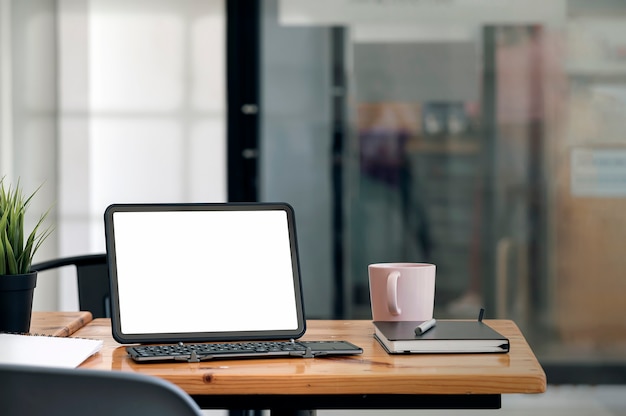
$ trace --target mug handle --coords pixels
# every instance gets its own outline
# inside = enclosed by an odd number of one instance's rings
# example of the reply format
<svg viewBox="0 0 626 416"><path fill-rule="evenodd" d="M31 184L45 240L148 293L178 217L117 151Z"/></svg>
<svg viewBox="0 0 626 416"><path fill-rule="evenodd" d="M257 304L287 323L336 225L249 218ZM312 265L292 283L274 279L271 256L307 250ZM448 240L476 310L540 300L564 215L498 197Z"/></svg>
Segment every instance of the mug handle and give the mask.
<svg viewBox="0 0 626 416"><path fill-rule="evenodd" d="M392 271L387 277L387 304L389 312L394 316L397 316L401 314L401 310L398 304L397 287L397 281L401 274L397 271Z"/></svg>

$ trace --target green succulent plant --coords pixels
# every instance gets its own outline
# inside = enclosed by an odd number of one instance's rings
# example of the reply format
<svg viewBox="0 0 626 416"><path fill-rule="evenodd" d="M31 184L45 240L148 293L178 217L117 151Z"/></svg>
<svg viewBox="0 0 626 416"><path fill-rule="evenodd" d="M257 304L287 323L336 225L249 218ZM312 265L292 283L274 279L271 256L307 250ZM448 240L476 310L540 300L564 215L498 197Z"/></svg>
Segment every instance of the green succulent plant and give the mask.
<svg viewBox="0 0 626 416"><path fill-rule="evenodd" d="M4 176L0 180L0 275L12 275L29 273L33 257L43 242L52 232L50 227L44 230L39 230L50 210L44 213L29 234L26 236L24 222L25 214L30 202L40 187L27 197L23 196L19 181L14 188L5 188Z"/></svg>

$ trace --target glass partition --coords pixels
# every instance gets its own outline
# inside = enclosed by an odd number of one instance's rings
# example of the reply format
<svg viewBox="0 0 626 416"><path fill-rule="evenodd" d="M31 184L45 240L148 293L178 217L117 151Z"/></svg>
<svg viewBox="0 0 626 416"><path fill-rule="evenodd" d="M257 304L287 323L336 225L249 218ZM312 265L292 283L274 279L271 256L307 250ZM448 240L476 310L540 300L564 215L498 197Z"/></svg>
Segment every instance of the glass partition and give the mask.
<svg viewBox="0 0 626 416"><path fill-rule="evenodd" d="M599 367L623 366L626 349L626 304L620 300L624 292L622 241L626 238L626 142L623 135L626 117L626 6L618 2L471 2L310 2L288 0L263 2L261 53L262 58L260 183L261 199L291 201L299 216L299 233L307 311L310 317L370 318L367 264L384 261L431 262L437 264L436 318L473 318L485 306L488 318L513 319L520 327L543 363L577 363ZM332 302L339 297L342 308Z"/></svg>

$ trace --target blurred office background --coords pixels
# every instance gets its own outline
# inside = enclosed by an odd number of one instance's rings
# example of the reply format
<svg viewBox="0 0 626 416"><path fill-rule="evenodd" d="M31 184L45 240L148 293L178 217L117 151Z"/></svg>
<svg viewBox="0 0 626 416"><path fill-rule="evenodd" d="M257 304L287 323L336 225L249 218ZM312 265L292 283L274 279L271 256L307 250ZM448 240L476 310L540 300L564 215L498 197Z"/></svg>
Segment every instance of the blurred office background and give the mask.
<svg viewBox="0 0 626 416"><path fill-rule="evenodd" d="M55 233L39 252L38 259L104 251L102 213L112 202L288 201L296 210L306 311L309 318L370 319L366 264L384 261L427 261L437 264L436 318L474 317L485 306L488 318L515 319L547 371L549 384L626 384L626 257L623 253L626 225L626 3L618 0L449 1L289 0L0 0L0 173L30 191L44 183L32 204L32 216L54 203ZM34 301L38 310L76 309L75 283L64 274L39 282Z"/></svg>

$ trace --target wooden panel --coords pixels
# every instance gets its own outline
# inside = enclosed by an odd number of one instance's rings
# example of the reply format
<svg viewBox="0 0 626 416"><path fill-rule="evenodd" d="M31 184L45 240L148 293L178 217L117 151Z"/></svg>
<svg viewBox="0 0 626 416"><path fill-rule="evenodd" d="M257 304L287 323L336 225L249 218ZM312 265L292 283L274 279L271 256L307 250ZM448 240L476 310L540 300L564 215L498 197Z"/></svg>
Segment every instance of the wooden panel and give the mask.
<svg viewBox="0 0 626 416"><path fill-rule="evenodd" d="M626 291L624 237L626 233L626 198L590 197L576 197L571 194L569 184L571 175L568 152L564 152L560 160L560 186L557 190L554 210L555 226L555 243L554 247L556 280L554 286L556 326L560 336L570 344L580 344L585 346L606 347L614 346L616 342L626 342L626 304L623 300Z"/></svg>
<svg viewBox="0 0 626 416"><path fill-rule="evenodd" d="M80 367L140 372L160 377L175 383L191 394L409 394L473 394L540 393L546 390L546 378L543 370L519 329L511 320L485 320L486 323L509 338L511 342L511 352L507 354L458 354L410 355L394 356L387 354L373 338L373 327L370 321L309 321L305 340L344 339L362 347L365 353L360 356L315 358L311 359L295 358L287 359L277 358L257 360L220 360L197 363L167 363L137 364L127 357L124 347L112 339L109 319L97 319L74 334L79 337L103 339L104 346L101 352L87 360Z"/></svg>

